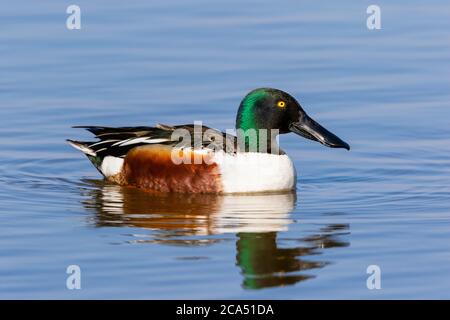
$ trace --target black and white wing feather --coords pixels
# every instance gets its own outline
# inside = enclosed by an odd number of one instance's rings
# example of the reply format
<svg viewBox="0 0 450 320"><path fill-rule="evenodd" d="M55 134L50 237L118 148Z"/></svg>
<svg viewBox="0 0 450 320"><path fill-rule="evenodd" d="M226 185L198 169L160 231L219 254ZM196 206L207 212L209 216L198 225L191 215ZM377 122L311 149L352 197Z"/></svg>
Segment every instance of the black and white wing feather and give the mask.
<svg viewBox="0 0 450 320"><path fill-rule="evenodd" d="M218 148L225 150L226 144L236 147L236 137L204 126L202 128L202 137L196 140L195 137L194 125L186 125L172 126L159 124L155 127L148 127L144 126L136 127L118 127L86 126L77 126L73 128L83 128L94 134L100 140L92 142L86 142L67 140L71 145L89 156L102 159L107 156L124 158L130 150L136 147L150 144L177 145L187 148L191 147ZM180 130L178 135L173 138L173 134L175 130ZM200 141L200 146L196 144Z"/></svg>

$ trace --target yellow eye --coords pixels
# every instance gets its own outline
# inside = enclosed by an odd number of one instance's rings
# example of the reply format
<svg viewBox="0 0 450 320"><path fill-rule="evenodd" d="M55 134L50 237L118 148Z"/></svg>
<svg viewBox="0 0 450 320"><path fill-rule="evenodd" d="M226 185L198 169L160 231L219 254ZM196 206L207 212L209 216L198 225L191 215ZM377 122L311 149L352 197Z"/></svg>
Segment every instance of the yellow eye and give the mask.
<svg viewBox="0 0 450 320"><path fill-rule="evenodd" d="M286 107L286 103L283 101L278 101L277 106L281 108L282 108Z"/></svg>

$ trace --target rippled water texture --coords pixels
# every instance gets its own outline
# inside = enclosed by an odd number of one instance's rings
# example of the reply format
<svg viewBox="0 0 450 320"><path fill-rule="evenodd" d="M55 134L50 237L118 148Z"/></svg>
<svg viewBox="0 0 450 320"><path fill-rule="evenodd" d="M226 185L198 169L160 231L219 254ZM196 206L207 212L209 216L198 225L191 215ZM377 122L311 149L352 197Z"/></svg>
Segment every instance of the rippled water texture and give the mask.
<svg viewBox="0 0 450 320"><path fill-rule="evenodd" d="M76 1L82 11L82 29L70 31L65 28L67 2L19 0L2 6L0 14L0 280L0 298L288 298L450 298L450 125L449 84L450 9L446 1L378 1L382 14L382 30L369 31L366 26L368 1L321 2L311 1L167 1ZM241 196L153 194L105 183L83 155L66 144L65 138L86 139L90 136L72 125L100 125L117 126L190 123L197 119L210 126L223 129L232 128L238 103L249 90L263 86L277 87L293 94L311 116L352 145L352 151L330 149L293 135L281 136L281 147L292 157L298 172L298 187L296 193ZM82 274L82 290L66 290L66 267L79 264ZM368 290L366 284L368 265L381 267L381 290Z"/></svg>

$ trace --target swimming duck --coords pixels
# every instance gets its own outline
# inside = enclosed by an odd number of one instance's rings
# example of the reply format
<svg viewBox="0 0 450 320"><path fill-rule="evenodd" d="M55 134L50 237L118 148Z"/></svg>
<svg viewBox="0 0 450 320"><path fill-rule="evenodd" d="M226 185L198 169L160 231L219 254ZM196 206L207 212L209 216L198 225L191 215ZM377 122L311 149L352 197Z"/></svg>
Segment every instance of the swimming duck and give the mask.
<svg viewBox="0 0 450 320"><path fill-rule="evenodd" d="M296 186L296 171L292 161L286 153L279 148L276 139L278 134L294 133L332 148L343 148L350 150L349 145L308 116L296 99L286 92L271 88L259 88L248 93L241 102L236 117L236 135L226 133L197 124L171 126L158 124L154 127L124 127L78 126L74 128L85 128L100 140L92 142L66 140L74 147L84 153L103 176L109 181L122 185L134 186L155 192L212 193L241 193L274 192L293 190Z"/></svg>

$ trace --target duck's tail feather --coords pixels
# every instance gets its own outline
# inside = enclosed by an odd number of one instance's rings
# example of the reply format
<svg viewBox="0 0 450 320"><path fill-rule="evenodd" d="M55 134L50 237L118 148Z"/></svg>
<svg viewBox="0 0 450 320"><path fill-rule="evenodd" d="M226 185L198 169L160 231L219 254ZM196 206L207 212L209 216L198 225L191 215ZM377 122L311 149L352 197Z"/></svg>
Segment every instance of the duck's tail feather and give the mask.
<svg viewBox="0 0 450 320"><path fill-rule="evenodd" d="M102 159L109 156L124 158L130 149L140 146L152 144L163 144L174 145L179 141L171 141L171 134L174 129L166 125L163 125L164 129L157 127L119 127L115 128L111 127L95 126L76 126L73 128L83 128L94 134L99 140L95 142L83 142L68 140L70 144L87 155L100 157Z"/></svg>
<svg viewBox="0 0 450 320"><path fill-rule="evenodd" d="M102 140L111 140L109 139L123 140L131 138L143 137L156 136L162 135L163 136L167 136L167 131L170 131L168 126L164 126L164 129L157 127L137 126L139 127L116 127L94 126L73 126L73 128L78 128L85 129L93 134L98 138Z"/></svg>
<svg viewBox="0 0 450 320"><path fill-rule="evenodd" d="M89 145L93 144L95 142L84 142L67 139L66 141L73 147L79 150L85 154L91 156L97 156L96 152L93 149L89 148Z"/></svg>
<svg viewBox="0 0 450 320"><path fill-rule="evenodd" d="M69 139L67 139L67 141L70 145L76 149L77 149L84 153L96 168L102 173L100 169L104 156L97 155L96 151L89 147L91 145L95 143L93 142L86 142L76 141Z"/></svg>

